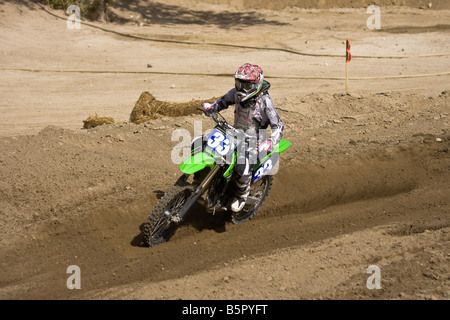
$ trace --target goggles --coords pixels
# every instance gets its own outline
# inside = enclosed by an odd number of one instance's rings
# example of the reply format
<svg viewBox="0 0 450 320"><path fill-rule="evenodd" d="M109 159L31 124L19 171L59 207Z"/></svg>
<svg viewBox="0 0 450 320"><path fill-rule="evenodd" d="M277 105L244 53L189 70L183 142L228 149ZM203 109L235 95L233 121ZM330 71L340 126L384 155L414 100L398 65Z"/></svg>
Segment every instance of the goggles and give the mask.
<svg viewBox="0 0 450 320"><path fill-rule="evenodd" d="M246 93L256 89L256 84L247 81L243 81L239 79L235 79L235 86L237 91L244 92Z"/></svg>

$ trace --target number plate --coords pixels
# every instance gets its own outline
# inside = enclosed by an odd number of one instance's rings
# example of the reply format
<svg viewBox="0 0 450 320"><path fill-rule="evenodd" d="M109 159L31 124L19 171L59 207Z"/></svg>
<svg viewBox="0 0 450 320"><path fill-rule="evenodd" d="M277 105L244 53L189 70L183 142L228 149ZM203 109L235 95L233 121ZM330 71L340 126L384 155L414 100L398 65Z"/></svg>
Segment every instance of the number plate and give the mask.
<svg viewBox="0 0 450 320"><path fill-rule="evenodd" d="M207 145L213 152L221 156L226 156L231 153L232 153L236 146L236 144L230 139L221 131L216 129L214 129L208 138Z"/></svg>
<svg viewBox="0 0 450 320"><path fill-rule="evenodd" d="M272 159L267 159L256 171L253 175L253 178L254 182L255 182L268 173L273 167L273 163Z"/></svg>

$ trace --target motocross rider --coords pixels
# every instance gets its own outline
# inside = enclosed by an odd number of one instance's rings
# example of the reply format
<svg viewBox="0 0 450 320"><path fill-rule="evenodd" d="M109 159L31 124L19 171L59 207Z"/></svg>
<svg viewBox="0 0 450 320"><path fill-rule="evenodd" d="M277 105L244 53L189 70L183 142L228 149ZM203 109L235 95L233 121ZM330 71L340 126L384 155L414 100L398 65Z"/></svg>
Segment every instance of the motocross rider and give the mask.
<svg viewBox="0 0 450 320"><path fill-rule="evenodd" d="M231 208L233 212L238 212L243 209L250 191L250 187L252 178L252 169L259 159L261 159L261 153L265 155L273 150L273 147L278 144L283 135L284 125L274 106L273 102L268 92L271 84L264 79L264 75L262 70L258 65L247 63L237 69L234 75L235 82L235 86L222 97L212 104L208 103L203 103L203 108L206 114L210 116L214 113L226 109L231 105L235 104L235 111L234 128L244 131L244 143L238 143L238 156L235 171L238 176L236 182L237 186L234 199L233 197ZM271 130L271 134L268 139L266 129L270 125Z"/></svg>

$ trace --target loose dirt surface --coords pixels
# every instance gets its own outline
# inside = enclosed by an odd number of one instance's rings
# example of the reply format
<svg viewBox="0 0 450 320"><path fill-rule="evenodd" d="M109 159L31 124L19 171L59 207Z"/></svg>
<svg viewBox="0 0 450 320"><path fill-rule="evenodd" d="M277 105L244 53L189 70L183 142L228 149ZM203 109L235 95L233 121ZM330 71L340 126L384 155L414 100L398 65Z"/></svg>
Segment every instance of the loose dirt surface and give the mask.
<svg viewBox="0 0 450 320"><path fill-rule="evenodd" d="M353 1L350 8L341 7L341 1L305 1L303 9L291 1L269 1L260 9L243 10L243 1L115 1L109 24L84 21L80 30L68 30L64 11L52 10L29 1L0 1L0 178L0 299L265 299L282 300L321 299L450 299L450 126L450 34L448 1L399 1L381 2L381 31L366 28L368 1ZM259 63L272 87L270 93L285 124L285 136L293 144L282 156L270 195L253 220L235 226L196 208L170 241L153 248L142 247L141 227L156 202L180 175L177 161L186 156L185 150L193 136L213 127L213 121L199 114L157 118L136 125L128 120L141 93L150 92L157 100L176 103L208 100L223 94L232 87L234 69L246 62ZM81 290L67 289L68 267L74 265L81 267ZM115 119L115 123L83 130L83 120L94 114ZM349 81L345 91L345 39L350 39L353 59L348 65ZM371 266L379 267L381 289L369 289L372 278ZM222 114L231 121L234 112L230 109Z"/></svg>

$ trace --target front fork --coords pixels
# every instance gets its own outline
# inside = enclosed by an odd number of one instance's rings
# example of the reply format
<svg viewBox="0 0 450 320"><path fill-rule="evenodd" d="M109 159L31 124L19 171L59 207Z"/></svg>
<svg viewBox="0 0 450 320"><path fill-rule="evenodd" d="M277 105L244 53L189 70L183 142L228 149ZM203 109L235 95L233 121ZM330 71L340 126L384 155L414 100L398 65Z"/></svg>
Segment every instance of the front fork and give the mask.
<svg viewBox="0 0 450 320"><path fill-rule="evenodd" d="M195 204L200 197L209 187L211 182L215 176L220 170L221 166L216 164L195 190L191 196L187 199L182 209L178 212L176 220L179 222L183 221L190 208ZM186 182L188 175L184 175L178 180L177 184L184 180Z"/></svg>

